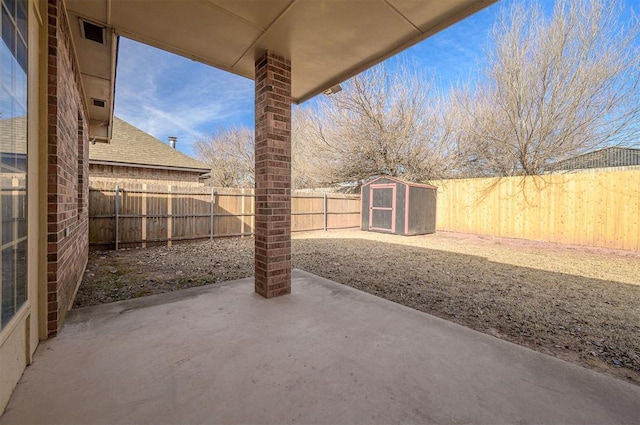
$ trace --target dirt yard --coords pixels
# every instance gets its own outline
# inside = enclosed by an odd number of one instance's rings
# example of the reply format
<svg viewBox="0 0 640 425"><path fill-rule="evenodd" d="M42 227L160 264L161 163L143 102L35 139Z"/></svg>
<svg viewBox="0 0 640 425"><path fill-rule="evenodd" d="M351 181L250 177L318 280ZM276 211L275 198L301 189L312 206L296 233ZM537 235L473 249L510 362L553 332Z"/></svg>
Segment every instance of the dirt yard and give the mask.
<svg viewBox="0 0 640 425"><path fill-rule="evenodd" d="M595 249L450 233L409 237L355 231L296 233L293 240L293 266L341 283L565 360L618 376L640 385L640 253ZM253 272L253 238L235 238L162 247L91 253L86 273L75 302L76 308L252 276Z"/></svg>

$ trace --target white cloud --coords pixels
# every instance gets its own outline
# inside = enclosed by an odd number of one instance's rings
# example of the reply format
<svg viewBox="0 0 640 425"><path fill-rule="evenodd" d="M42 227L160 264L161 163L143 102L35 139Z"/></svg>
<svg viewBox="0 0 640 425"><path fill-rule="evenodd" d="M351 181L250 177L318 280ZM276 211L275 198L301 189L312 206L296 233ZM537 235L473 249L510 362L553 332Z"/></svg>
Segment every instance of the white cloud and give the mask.
<svg viewBox="0 0 640 425"><path fill-rule="evenodd" d="M254 99L253 82L244 78L126 39L121 39L117 75L115 114L126 121L164 141L170 135L178 137L178 148L188 154L193 154L192 145L194 141L214 131L217 126L228 127L234 125L253 125L253 103Z"/></svg>

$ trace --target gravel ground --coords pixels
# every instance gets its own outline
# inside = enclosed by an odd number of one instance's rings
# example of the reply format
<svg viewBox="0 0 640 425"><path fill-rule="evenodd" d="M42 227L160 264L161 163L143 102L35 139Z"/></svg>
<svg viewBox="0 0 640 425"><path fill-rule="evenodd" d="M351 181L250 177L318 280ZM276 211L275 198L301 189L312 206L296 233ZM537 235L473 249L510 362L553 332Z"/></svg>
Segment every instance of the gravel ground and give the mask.
<svg viewBox="0 0 640 425"><path fill-rule="evenodd" d="M640 253L569 246L441 232L433 235L407 237L356 231L296 233L293 240L293 266L341 283L565 360L621 377L640 385ZM253 272L253 238L234 238L144 249L96 252L91 253L87 270L75 302L75 308L99 304L251 276Z"/></svg>

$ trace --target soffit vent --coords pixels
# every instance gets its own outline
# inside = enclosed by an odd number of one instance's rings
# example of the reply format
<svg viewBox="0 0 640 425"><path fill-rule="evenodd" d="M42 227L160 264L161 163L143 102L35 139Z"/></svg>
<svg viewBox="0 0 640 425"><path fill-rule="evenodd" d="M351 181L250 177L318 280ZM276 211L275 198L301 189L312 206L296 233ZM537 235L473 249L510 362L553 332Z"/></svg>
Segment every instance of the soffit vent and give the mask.
<svg viewBox="0 0 640 425"><path fill-rule="evenodd" d="M80 19L81 34L83 38L105 45L105 27L94 24L84 20Z"/></svg>
<svg viewBox="0 0 640 425"><path fill-rule="evenodd" d="M100 99L92 98L92 103L94 106L104 108L106 105L106 100Z"/></svg>

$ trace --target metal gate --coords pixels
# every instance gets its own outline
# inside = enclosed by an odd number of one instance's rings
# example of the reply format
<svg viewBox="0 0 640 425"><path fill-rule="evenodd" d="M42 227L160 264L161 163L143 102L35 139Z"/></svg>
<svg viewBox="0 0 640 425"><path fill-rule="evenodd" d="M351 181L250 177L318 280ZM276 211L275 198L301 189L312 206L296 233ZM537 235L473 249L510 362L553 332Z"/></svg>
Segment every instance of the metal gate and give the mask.
<svg viewBox="0 0 640 425"><path fill-rule="evenodd" d="M396 184L380 184L370 186L370 202L369 229L394 233L395 232L396 214Z"/></svg>

